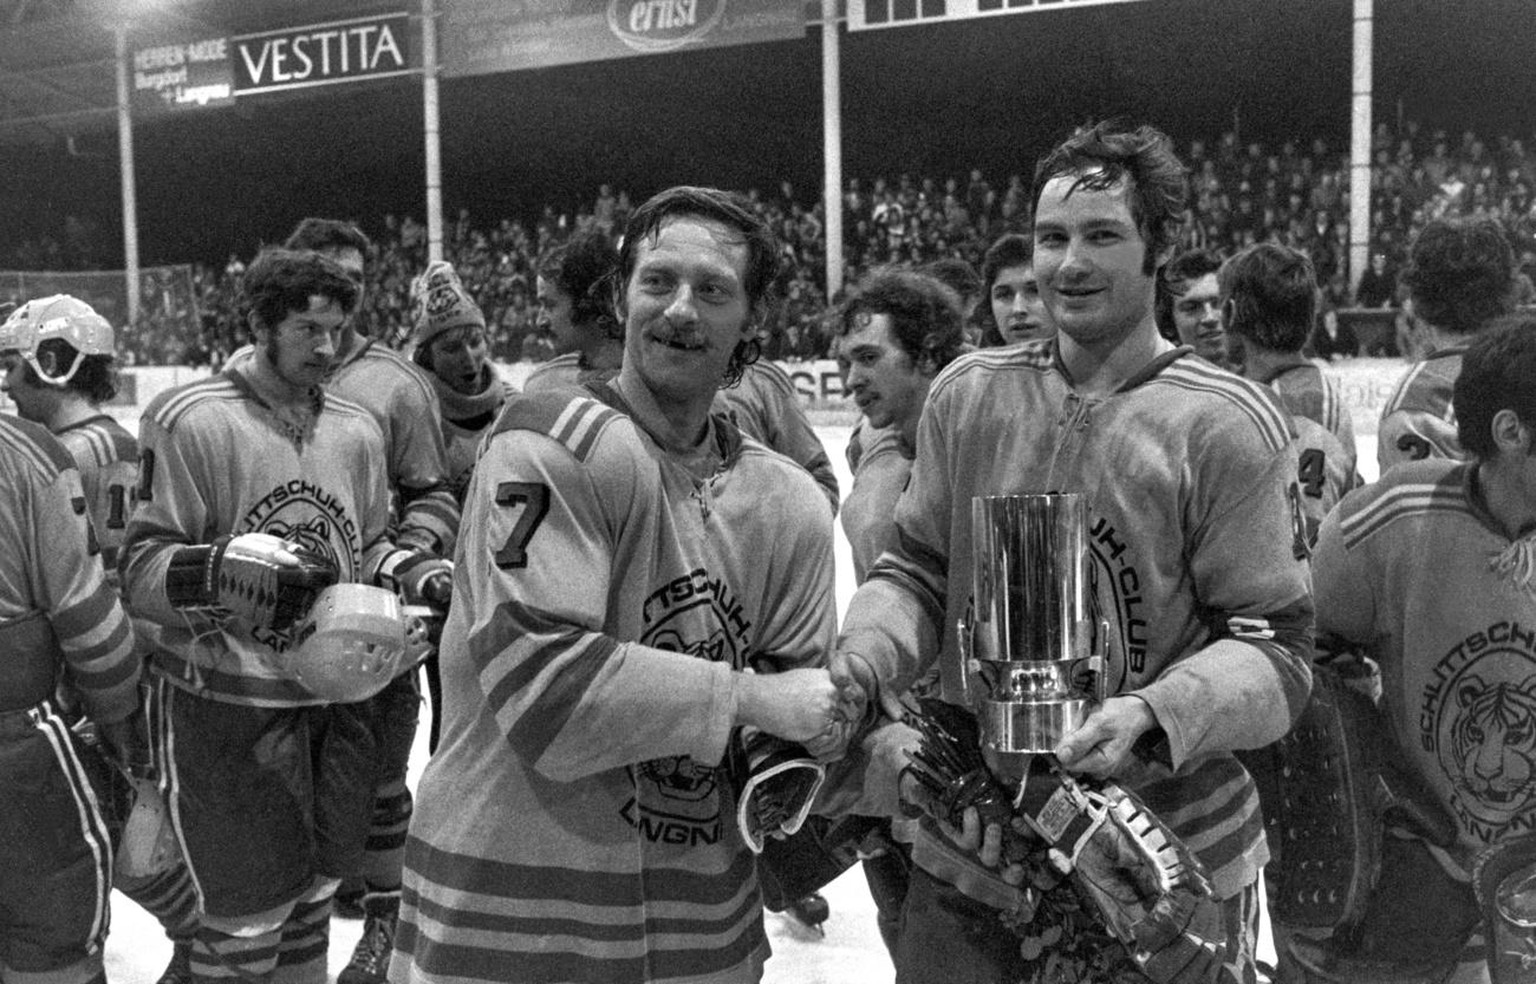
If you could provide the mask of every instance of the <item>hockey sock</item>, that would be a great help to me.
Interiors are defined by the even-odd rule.
[[[324,984],[327,979],[328,934],[331,909],[331,895],[327,894],[322,900],[304,900],[296,904],[292,913],[283,926],[276,969],[272,977],[273,984]]]
[[[184,862],[179,862],[171,868],[144,879],[130,879],[119,876],[113,881],[115,887],[157,919],[171,940],[190,940],[196,929],[196,892],[189,871]]]
[[[365,846],[363,869],[368,892],[398,891],[401,882],[405,842],[413,806],[412,798],[402,779],[380,786],[376,791],[370,828]]]

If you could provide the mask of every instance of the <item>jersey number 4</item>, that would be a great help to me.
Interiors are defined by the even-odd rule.
[[[526,547],[548,512],[549,504],[549,487],[542,483],[514,482],[498,483],[495,499],[496,505],[521,510],[506,541],[493,557],[497,567],[504,570],[527,567],[528,557]]]

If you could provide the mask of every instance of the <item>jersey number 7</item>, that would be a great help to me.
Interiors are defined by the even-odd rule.
[[[498,483],[495,499],[497,505],[521,510],[506,541],[493,557],[497,567],[503,570],[526,568],[528,559],[526,547],[547,513],[549,506],[549,487],[542,483],[516,482]]]

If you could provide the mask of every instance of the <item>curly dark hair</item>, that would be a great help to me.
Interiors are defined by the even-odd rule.
[[[1143,272],[1149,275],[1157,269],[1157,256],[1178,243],[1188,196],[1187,170],[1175,154],[1170,137],[1149,125],[1133,126],[1122,120],[1107,120],[1081,127],[1039,161],[1036,167],[1031,200],[1037,212],[1044,185],[1058,177],[1074,175],[1069,194],[1078,190],[1105,191],[1125,179],[1130,181],[1129,208],[1146,244]]]
[[[936,373],[960,354],[965,343],[964,320],[959,301],[954,291],[932,275],[909,270],[880,268],[866,276],[843,305],[836,326],[837,336],[842,337],[857,329],[870,315],[883,314],[889,316],[895,341],[914,363]]]
[[[349,314],[359,298],[359,287],[336,262],[322,254],[312,251],[266,248],[255,258],[245,272],[241,282],[241,310],[248,322],[253,320],[270,329],[281,323],[291,312],[308,310],[311,296],[319,295],[335,301]]]
[[[1453,389],[1453,404],[1456,410],[1458,439],[1464,449],[1479,460],[1491,459],[1498,453],[1491,431],[1494,416],[1502,409],[1511,409],[1528,428],[1536,429],[1536,318],[1529,315],[1510,315],[1496,320],[1476,337],[1463,356],[1461,369]]]
[[[613,283],[619,264],[619,254],[608,237],[599,231],[595,230],[576,236],[545,254],[538,263],[537,275],[557,287],[572,299],[572,319],[577,325],[598,327],[608,338],[622,338],[623,326],[615,315],[612,307]]]
[[[1494,219],[1457,218],[1432,219],[1418,235],[1410,250],[1409,263],[1401,278],[1410,294],[1416,316],[1439,330],[1460,335],[1475,333],[1496,318],[1513,311],[1515,300],[1515,255],[1503,227]]]
[[[678,217],[692,217],[718,222],[740,233],[748,253],[743,287],[754,314],[766,313],[770,289],[777,279],[781,261],[778,242],[770,227],[755,211],[749,199],[739,193],[704,187],[677,186],[658,193],[635,210],[627,223],[619,252],[619,277],[615,284],[616,308],[622,317],[622,296],[637,263],[636,244],[643,240],[656,238],[666,220]],[[753,337],[739,343],[724,374],[722,385],[729,388],[739,382],[746,366],[757,360],[761,352],[761,338]]]
[[[1222,266],[1218,277],[1224,306],[1229,302],[1227,330],[1263,349],[1288,353],[1301,351],[1310,335],[1317,312],[1318,288],[1314,266],[1307,252],[1272,243],[1260,243],[1243,250]]]

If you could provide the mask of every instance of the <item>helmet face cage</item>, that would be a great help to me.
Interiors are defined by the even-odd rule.
[[[114,355],[115,341],[112,325],[87,304],[67,295],[60,294],[28,302],[12,312],[0,327],[0,352],[17,351],[45,384],[64,388],[89,355]],[[64,340],[75,350],[75,357],[63,374],[50,373],[38,360],[38,350],[44,342],[55,338]]]

